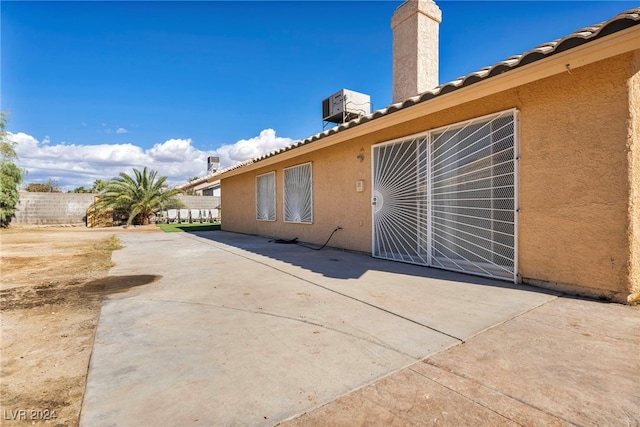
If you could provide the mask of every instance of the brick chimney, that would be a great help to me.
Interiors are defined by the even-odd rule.
[[[438,69],[438,45],[439,25],[441,21],[441,11],[433,0],[407,0],[397,8],[391,20],[391,27],[393,31],[393,104],[434,88],[439,84]]]

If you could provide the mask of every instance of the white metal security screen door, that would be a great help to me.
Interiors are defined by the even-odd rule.
[[[517,217],[515,111],[507,111],[498,114],[454,125],[415,137],[374,146],[372,150],[373,200],[373,253],[375,257],[420,264],[479,275],[516,281],[516,241]]]
[[[420,264],[429,264],[428,248],[427,194],[427,137],[417,138],[374,146],[372,158],[373,180],[373,255],[377,257]]]

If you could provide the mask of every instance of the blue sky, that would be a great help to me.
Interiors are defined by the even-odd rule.
[[[119,1],[63,2],[1,1],[1,110],[10,113],[9,136],[18,143],[19,164],[28,170],[26,182],[41,182],[56,178],[65,189],[90,185],[96,179],[106,179],[147,165],[168,177],[171,184],[181,184],[191,177],[204,175],[207,155],[219,155],[225,167],[322,131],[321,100],[343,88],[370,94],[375,110],[391,104],[392,33],[389,19],[401,1],[259,1],[131,2]],[[627,1],[469,1],[439,0],[444,20],[440,27],[440,80],[441,84],[582,28],[608,19],[640,4]]]

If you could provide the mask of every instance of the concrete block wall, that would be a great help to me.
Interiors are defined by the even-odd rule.
[[[96,194],[86,193],[46,193],[20,191],[20,201],[16,207],[15,216],[10,223],[21,225],[52,225],[85,224],[86,220],[87,210],[94,202]],[[190,209],[216,209],[220,204],[220,196],[195,196],[179,195],[178,198]]]
[[[85,193],[46,193],[20,191],[20,199],[15,212],[15,218],[12,219],[11,223],[24,225],[71,224],[84,224],[86,220],[86,212],[88,207],[94,203],[94,198],[97,194]]]
[[[215,209],[219,207],[220,203],[220,196],[205,196],[183,195],[179,195],[178,198],[185,204],[187,208],[192,209]]]

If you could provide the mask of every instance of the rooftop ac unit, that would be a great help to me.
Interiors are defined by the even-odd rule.
[[[365,94],[360,93],[346,89],[342,90],[323,100],[322,105],[322,109],[323,121],[335,123],[344,123],[364,115],[370,114],[371,108],[370,96]]]
[[[215,157],[211,156],[207,158],[207,172],[208,174],[212,174],[216,172],[220,167],[219,157]]]

